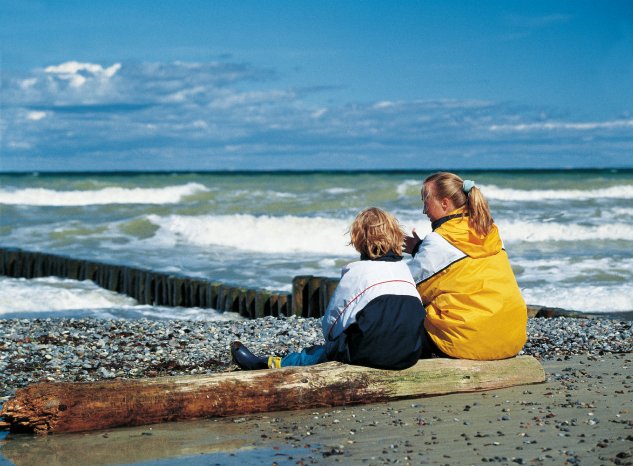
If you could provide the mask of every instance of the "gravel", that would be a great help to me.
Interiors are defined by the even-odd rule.
[[[15,394],[16,389],[35,382],[48,381],[91,381],[124,377],[128,378],[202,374],[232,370],[236,368],[230,361],[229,343],[239,339],[258,355],[284,355],[307,346],[323,343],[319,319],[290,317],[286,318],[268,317],[254,320],[223,321],[147,320],[47,319],[20,319],[0,320],[0,402]],[[586,354],[623,353],[633,351],[633,321],[567,318],[533,318],[528,320],[528,340],[522,352],[540,359],[554,359]]]

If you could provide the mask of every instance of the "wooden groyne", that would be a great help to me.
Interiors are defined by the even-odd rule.
[[[268,316],[289,316],[318,317],[322,315],[338,280],[325,277],[297,276],[293,281],[293,293],[274,292],[269,290],[244,288],[208,279],[154,271],[132,266],[119,265],[41,252],[27,251],[16,248],[0,247],[0,275],[28,279],[50,276],[79,280],[91,280],[100,287],[132,297],[139,303],[159,306],[212,308],[222,312],[235,312],[244,317],[253,318]]]
[[[338,278],[311,276],[295,276],[292,282],[292,293],[277,292],[261,289],[250,289],[203,278],[154,271],[137,267],[113,264],[15,248],[0,247],[0,275],[27,279],[50,276],[79,280],[91,280],[100,287],[132,297],[139,303],[159,306],[211,308],[221,312],[235,312],[246,318],[255,318],[267,316],[286,316],[321,317],[338,283]],[[561,316],[588,317],[584,313],[528,304],[528,314],[532,317],[552,317]]]
[[[292,302],[291,295],[287,293],[276,293],[265,290],[254,290],[233,286],[202,278],[159,272],[131,266],[124,266],[40,252],[32,252],[14,248],[0,248],[0,275],[25,278],[34,278],[52,276],[77,280],[91,280],[100,287],[132,297],[140,304],[146,304],[163,306],[212,308],[222,312],[236,312],[245,317],[254,318],[269,315],[278,316],[283,315],[288,316],[292,314]]]

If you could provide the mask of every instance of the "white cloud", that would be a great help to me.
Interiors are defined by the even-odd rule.
[[[27,114],[27,119],[33,121],[37,121],[41,120],[47,116],[47,113],[42,111],[32,111]]]
[[[28,143],[23,141],[15,142],[17,141],[9,141],[8,145],[10,149],[23,150],[31,149],[32,146]]]
[[[75,61],[69,61],[56,66],[50,66],[45,68],[44,72],[57,78],[69,81],[70,85],[74,87],[81,87],[90,79],[94,78],[104,80],[111,78],[120,70],[122,65],[120,63],[116,63],[106,68],[98,64],[86,63],[82,63]]]
[[[492,125],[488,128],[492,131],[515,131],[519,132],[538,131],[568,130],[579,131],[587,131],[603,129],[610,129],[633,128],[633,119],[627,120],[615,120],[599,122],[562,122],[558,121],[548,122]]]
[[[3,92],[4,103],[9,106],[25,106],[52,107],[98,105],[110,106],[114,104],[135,105],[169,104],[174,105],[207,105],[217,99],[228,106],[238,105],[240,100],[245,103],[255,103],[266,98],[264,91],[253,90],[237,91],[233,86],[238,83],[256,83],[270,80],[275,75],[272,71],[240,63],[213,62],[209,63],[115,63],[108,66],[94,63],[69,61],[34,70],[30,75],[7,80]],[[268,99],[275,98],[275,93],[293,96],[291,91],[273,90]]]
[[[311,116],[316,119],[320,118],[326,114],[328,112],[328,108],[319,108],[312,112]]]
[[[382,109],[391,108],[395,106],[395,103],[390,101],[381,101],[376,103],[375,103],[373,107],[377,109]]]
[[[238,93],[229,91],[218,97],[211,102],[211,107],[226,109],[239,106],[248,105],[253,105],[271,103],[282,101],[288,101],[293,99],[294,95],[292,92],[279,90],[272,90],[270,91],[262,91],[240,92]]]
[[[27,90],[31,88],[37,84],[37,78],[30,78],[19,81],[19,85],[23,90]]]
[[[208,125],[206,121],[201,120],[197,120],[192,123],[192,126],[197,129],[204,129],[208,128]]]
[[[289,165],[303,157],[329,154],[328,160],[353,167],[361,160],[378,160],[384,165],[408,162],[412,168],[431,164],[447,166],[473,165],[519,157],[523,160],[549,160],[559,155],[608,153],[615,160],[628,160],[633,137],[633,119],[581,122],[553,120],[549,109],[522,107],[482,100],[378,100],[365,103],[333,104],[325,90],[320,101],[299,91],[271,84],[273,72],[242,63],[117,63],[107,66],[70,61],[6,81],[6,109],[0,117],[0,149],[15,153],[27,147],[34,161],[51,157],[63,158],[70,154],[111,167],[117,159],[128,168],[142,156],[149,157],[162,168],[170,168],[172,162],[191,167],[217,160],[237,160],[248,155],[250,168],[271,168],[269,160],[287,160]],[[595,138],[587,144],[587,135]]]
[[[204,96],[206,92],[206,87],[198,85],[191,88],[182,89],[175,92],[165,97],[164,100],[166,102],[183,103],[196,98],[199,96]]]

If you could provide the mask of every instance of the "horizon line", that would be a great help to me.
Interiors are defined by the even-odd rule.
[[[40,170],[0,171],[0,176],[9,175],[34,176],[45,175],[112,175],[171,174],[216,174],[220,175],[259,174],[361,174],[372,174],[376,173],[387,174],[432,173],[445,171],[454,172],[527,172],[536,173],[559,172],[624,172],[633,171],[633,166],[628,167],[570,167],[548,168],[467,168],[461,169],[453,168],[431,169],[310,169],[227,169],[205,170],[182,169],[170,170],[88,170]]]

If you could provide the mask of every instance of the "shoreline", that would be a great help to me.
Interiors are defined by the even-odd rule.
[[[567,356],[542,360],[548,378],[545,383],[507,388],[484,392],[463,393],[358,406],[260,414],[229,418],[181,422],[131,428],[123,428],[80,434],[64,434],[39,437],[23,434],[10,435],[0,443],[0,455],[17,465],[118,464],[177,465],[185,461],[189,464],[313,464],[337,462],[343,464],[483,464],[633,464],[633,353]]]

